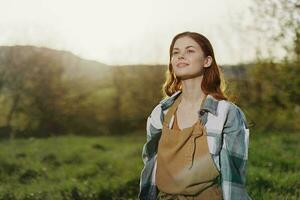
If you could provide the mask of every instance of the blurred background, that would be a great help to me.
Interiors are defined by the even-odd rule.
[[[16,1],[0,0],[0,151],[0,199],[7,200],[23,199],[30,200],[56,200],[137,199],[140,173],[143,167],[141,156],[142,147],[146,140],[146,119],[154,107],[163,97],[161,90],[165,77],[169,56],[168,50],[172,39],[178,32],[193,31],[204,34],[212,43],[217,61],[224,74],[227,84],[226,92],[231,100],[243,109],[250,126],[250,142],[247,175],[247,189],[252,199],[300,199],[300,15],[300,0],[246,0],[242,1],[226,0],[189,0],[185,1],[173,0],[82,1],[56,0],[49,1],[39,0]]]

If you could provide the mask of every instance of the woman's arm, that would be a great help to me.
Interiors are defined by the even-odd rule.
[[[223,130],[223,145],[220,154],[221,179],[221,183],[223,194],[224,200],[246,200],[251,199],[248,195],[246,189],[246,175],[248,154],[249,136],[249,131],[246,119],[244,114],[241,109],[232,102],[229,108],[228,114]]]
[[[160,137],[162,127],[161,116],[161,105],[159,104],[153,109],[151,113],[147,119],[146,128],[146,140],[147,140],[143,147],[142,153],[142,157],[144,164],[155,155],[157,150],[157,146],[156,142],[158,142],[158,140],[156,140],[154,141],[153,139],[158,136]]]
[[[144,166],[141,172],[140,179],[140,188],[138,196],[139,199],[144,200],[149,200],[156,199],[158,192],[155,182],[153,182],[152,178],[154,174],[153,170],[155,163],[155,156],[157,152],[157,147],[159,139],[161,135],[162,124],[161,121],[161,106],[159,103],[153,110],[147,119],[146,128],[146,142],[143,146],[142,153],[142,158],[144,165]]]

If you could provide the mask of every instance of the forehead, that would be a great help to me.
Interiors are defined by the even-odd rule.
[[[188,46],[193,46],[195,48],[199,48],[197,49],[201,48],[197,42],[192,39],[193,38],[188,37],[184,36],[186,37],[182,37],[178,39],[175,41],[173,49],[183,49],[187,47]]]

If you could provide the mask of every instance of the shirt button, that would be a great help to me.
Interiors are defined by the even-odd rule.
[[[199,114],[202,116],[206,113],[205,112],[204,110],[200,110]]]

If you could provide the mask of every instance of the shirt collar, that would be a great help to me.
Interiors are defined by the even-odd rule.
[[[203,104],[203,110],[207,111],[215,115],[217,115],[218,101],[219,103],[219,101],[209,94],[208,94]],[[179,95],[180,95],[182,91],[177,91],[171,96],[166,98],[161,101],[160,102],[162,110],[165,110],[171,106]]]

